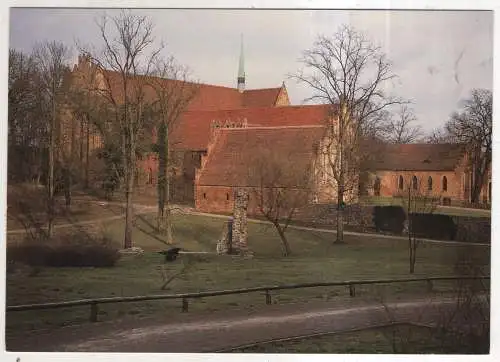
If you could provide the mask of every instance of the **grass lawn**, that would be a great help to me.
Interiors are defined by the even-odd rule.
[[[234,350],[235,353],[307,353],[352,354],[453,354],[471,353],[471,350],[459,344],[455,343],[449,338],[443,338],[435,329],[407,324],[351,332],[327,335],[308,338],[262,344],[255,346]],[[476,351],[476,353],[489,353],[486,351]]]
[[[345,236],[346,245],[334,245],[332,234],[291,229],[287,231],[293,255],[282,259],[279,238],[272,226],[255,223],[249,223],[249,247],[256,253],[253,259],[243,260],[238,257],[209,255],[197,256],[198,260],[189,272],[173,281],[165,292],[159,289],[162,283],[161,269],[164,265],[169,274],[178,271],[187,255],[183,255],[174,263],[163,264],[163,257],[157,251],[165,249],[162,238],[153,232],[154,215],[148,214],[138,218],[133,234],[134,244],[146,250],[142,256],[123,256],[114,268],[42,268],[36,276],[22,270],[7,273],[6,305],[14,305],[79,299],[95,297],[128,296],[150,294],[192,292],[292,283],[387,278],[409,278],[407,242],[373,237]],[[216,243],[224,227],[224,220],[210,217],[174,214],[174,234],[176,244],[190,251],[215,251]],[[431,244],[422,244],[418,250],[415,276],[452,275],[457,251],[462,250],[481,254],[485,269],[489,270],[489,248],[474,246],[458,246]],[[7,332],[41,328],[51,328],[62,325],[88,322],[89,307],[52,310],[7,313]],[[156,315],[165,317],[170,313],[180,313],[180,301],[155,301],[104,305],[100,307],[99,320],[128,316],[138,317]],[[258,293],[244,295],[231,295],[190,301],[190,312],[225,310],[229,308],[244,308],[249,310],[263,306],[265,302],[264,296]],[[345,287],[331,288],[315,288],[273,293],[273,302],[282,303],[343,297],[349,294]],[[374,298],[380,295],[405,296],[424,293],[426,283],[415,283],[410,285],[370,286],[357,288],[357,298]],[[116,220],[103,225],[104,231],[118,243],[123,241],[123,220]],[[452,287],[450,283],[436,284],[435,289],[443,291]]]

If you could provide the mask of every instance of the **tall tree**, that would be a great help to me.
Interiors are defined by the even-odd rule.
[[[40,90],[40,95],[42,99],[42,113],[48,116],[47,122],[48,146],[48,157],[49,161],[48,166],[47,182],[48,200],[48,229],[47,233],[49,237],[52,235],[55,201],[54,203],[55,183],[55,165],[60,137],[60,122],[62,109],[64,104],[67,84],[69,50],[64,44],[56,42],[45,42],[37,44],[34,50],[33,56],[40,75],[38,86]]]
[[[149,78],[149,85],[152,89],[156,99],[153,105],[154,118],[156,121],[154,124],[157,131],[157,141],[154,146],[154,150],[158,155],[158,177],[157,188],[158,202],[157,225],[158,231],[162,231],[166,233],[167,243],[172,243],[172,229],[170,213],[170,191],[172,158],[169,151],[169,134],[174,129],[178,122],[181,114],[185,111],[198,90],[197,84],[189,82],[189,72],[187,68],[177,63],[173,56],[166,59],[158,58],[155,63],[152,74],[154,76]]]
[[[457,142],[467,145],[468,154],[470,155],[470,164],[472,173],[471,194],[471,202],[475,203],[479,201],[480,194],[490,170],[492,158],[492,92],[485,89],[473,89],[470,98],[463,101],[463,105],[461,110],[452,114],[445,127],[447,134]]]
[[[9,180],[39,182],[43,168],[43,157],[46,146],[45,122],[41,116],[41,103],[40,90],[37,86],[39,73],[32,55],[9,49],[8,97],[8,147],[9,169]]]
[[[311,49],[304,51],[301,60],[304,66],[299,72],[291,77],[308,85],[314,94],[308,99],[332,105],[332,112],[338,116],[337,122],[329,122],[331,140],[323,150],[328,159],[326,170],[334,181],[337,192],[337,202],[339,210],[337,214],[337,231],[336,242],[343,243],[343,207],[346,196],[356,195],[358,191],[357,181],[360,158],[359,151],[359,143],[367,124],[375,119],[378,114],[391,105],[404,103],[400,100],[386,94],[385,90],[396,76],[391,71],[391,65],[380,47],[374,45],[361,33],[343,24],[332,37],[319,36]]]
[[[423,135],[421,127],[414,124],[417,119],[412,109],[405,104],[401,105],[397,114],[390,118],[387,124],[385,132],[385,139],[391,143],[412,143],[418,140]]]
[[[101,69],[98,89],[100,93],[108,103],[111,110],[114,126],[118,128],[118,132],[115,136],[120,149],[119,155],[123,166],[123,175],[126,200],[126,206],[124,248],[132,248],[133,196],[138,153],[141,143],[141,137],[145,137],[145,125],[152,120],[148,118],[150,114],[151,100],[147,98],[145,90],[148,77],[151,73],[154,62],[163,46],[155,46],[154,27],[150,19],[145,16],[134,15],[131,11],[122,11],[119,15],[110,17],[105,15],[97,22],[103,44],[103,51],[98,55],[86,50],[91,62]],[[111,130],[109,119],[101,127]]]

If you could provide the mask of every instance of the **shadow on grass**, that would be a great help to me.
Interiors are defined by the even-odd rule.
[[[139,220],[152,230],[146,230],[146,228],[141,227],[139,222],[138,224],[137,220],[134,224],[134,227],[141,232],[153,239],[160,242],[161,243],[168,246],[172,246],[169,244],[158,235],[158,232],[152,222],[151,222],[143,215],[138,214],[136,217]]]

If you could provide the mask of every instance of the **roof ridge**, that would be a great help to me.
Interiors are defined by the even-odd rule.
[[[245,127],[221,127],[220,130],[250,130],[271,129],[286,129],[305,128],[325,128],[325,126],[321,125],[302,125],[280,126],[251,126],[251,128],[249,123],[249,126]]]
[[[271,90],[277,90],[282,88],[282,86],[278,86],[280,87],[275,87],[259,88],[247,89],[242,93],[244,94],[245,92],[254,91]]]
[[[316,105],[296,105],[276,106],[272,106],[250,107],[241,107],[224,109],[208,110],[190,110],[183,113],[212,113],[232,111],[238,111],[249,110],[254,111],[266,109],[270,109],[278,111],[287,110],[292,108],[294,109],[303,108],[324,107],[328,107],[332,105],[326,104],[320,104]]]

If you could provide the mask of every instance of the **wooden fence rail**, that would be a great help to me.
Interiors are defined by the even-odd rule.
[[[304,283],[298,284],[280,285],[227,290],[211,291],[194,293],[172,294],[147,295],[143,296],[119,297],[100,298],[38,304],[6,306],[6,312],[38,310],[61,308],[90,305],[90,321],[96,322],[98,313],[98,304],[133,302],[159,300],[182,299],[182,312],[188,312],[188,300],[193,299],[218,296],[240,294],[245,294],[257,292],[265,292],[266,304],[272,304],[271,291],[296,289],[320,287],[345,286],[349,286],[349,296],[355,297],[355,285],[388,284],[422,282],[426,282],[428,292],[433,290],[433,282],[438,281],[475,280],[490,280],[490,276],[472,277],[474,276],[464,276],[462,277],[436,277],[401,279],[360,280],[334,282]]]

